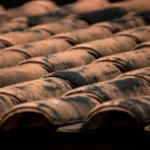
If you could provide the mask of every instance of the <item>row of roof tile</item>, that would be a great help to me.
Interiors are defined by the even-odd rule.
[[[98,40],[75,46],[65,52],[55,53],[57,54],[51,54],[44,56],[38,57],[34,57],[20,62],[18,66],[10,67],[12,68],[5,68],[0,70],[0,77],[1,87],[13,84],[31,80],[37,79],[52,72],[67,69],[84,65],[88,64],[99,58],[103,57],[104,60],[117,62],[121,64],[122,62],[123,67],[127,68],[128,62],[128,60],[126,65],[122,59],[122,61],[114,57],[109,56],[111,57],[105,58],[104,56],[112,55],[112,54],[125,52],[130,50],[134,47],[140,43],[145,42],[150,40],[150,35],[149,26],[143,26],[145,27],[141,27],[121,32],[112,37],[101,40]],[[11,57],[9,61],[7,59],[10,51],[3,51],[2,54],[2,62],[5,59],[5,65],[8,63],[8,66],[11,62]],[[20,56],[16,54],[16,57],[13,58],[12,63],[17,61],[17,56]],[[19,53],[20,55],[26,56],[24,53]],[[6,59],[3,54],[4,52],[6,52]],[[21,56],[18,60],[23,59],[23,57]],[[125,57],[124,60],[129,59],[123,55]],[[141,62],[141,64],[145,65],[145,63]],[[15,48],[14,50],[12,49],[13,52],[15,52]],[[10,53],[10,58],[12,54],[13,53]],[[128,44],[124,44],[127,43],[128,41]],[[146,57],[143,58],[146,59]],[[108,45],[105,44],[107,43]]]
[[[120,76],[115,79],[107,81],[94,84],[76,89],[65,94],[66,97],[49,99],[42,101],[26,103],[15,107],[6,114],[2,120],[2,129],[10,129],[18,127],[21,125],[26,126],[42,125],[47,126],[52,129],[59,132],[79,132],[90,129],[98,128],[104,125],[120,125],[127,124],[131,125],[134,129],[143,130],[149,123],[149,97],[135,98],[128,98],[129,97],[140,97],[143,95],[149,95],[150,88],[149,86],[149,82],[142,77],[137,76],[138,72],[137,70],[134,76],[134,70],[133,72]],[[148,74],[150,69],[146,67],[146,69],[139,70],[141,74],[141,72]],[[114,100],[121,98],[125,98],[127,99],[121,100]],[[73,125],[79,123],[81,125]],[[111,102],[105,102],[109,100]],[[23,124],[20,123],[23,121]],[[70,127],[72,124],[72,128]]]

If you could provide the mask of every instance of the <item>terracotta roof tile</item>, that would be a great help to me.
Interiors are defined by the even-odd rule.
[[[0,130],[10,130],[15,128],[35,126],[43,126],[55,132],[74,133],[89,132],[105,128],[129,126],[138,133],[142,131],[150,132],[150,126],[149,118],[150,110],[150,100],[149,96],[150,90],[150,41],[150,0],[130,0],[113,2],[106,0],[94,0],[90,1],[84,0],[79,0],[71,3],[59,6],[51,1],[44,2],[40,1],[29,2],[21,6],[13,8],[0,10],[0,22],[1,26],[0,33],[0,120]],[[25,17],[14,18],[18,16],[23,16]],[[21,10],[20,15],[17,10]]]
[[[108,78],[113,78],[122,73],[121,71],[128,71],[143,67],[149,66],[148,61],[150,59],[146,59],[149,54],[149,50],[145,51],[139,49],[139,50],[119,54],[117,60],[121,60],[122,56],[127,58],[123,61],[128,65],[128,62],[130,62],[130,67],[125,67],[120,63],[115,62],[110,63],[110,61],[102,62],[98,61],[97,63],[89,65],[90,66],[85,66],[64,71],[57,72],[49,75],[46,78],[14,85],[6,87],[7,88],[0,89],[0,93],[12,96],[19,100],[19,103],[39,99],[39,100],[43,99],[57,96],[57,97],[62,95],[64,91],[54,84],[55,79],[62,81],[61,86],[65,86],[64,87],[66,93],[70,89],[66,89],[66,85],[70,86],[71,89],[93,83],[110,79]],[[115,99],[122,96],[124,97],[135,96],[139,94],[148,94],[147,91],[149,91],[149,87],[146,81],[147,80],[139,79],[133,76],[134,77],[125,77],[104,82],[99,83],[76,89],[65,94],[66,95],[73,95],[85,93],[88,95],[92,95],[101,101],[106,101],[111,99]],[[135,55],[143,55],[143,64],[140,64],[139,58]],[[101,66],[104,67],[103,70],[97,70],[97,66]],[[16,77],[16,73],[12,78],[13,73],[8,73],[8,76],[11,75],[11,79]],[[35,91],[35,87],[37,92],[43,94],[39,96]],[[127,56],[130,56],[130,61],[129,61]],[[35,66],[35,70],[38,69],[34,64],[33,67]],[[28,95],[28,89],[31,92]],[[21,77],[21,73],[17,79]],[[5,77],[4,71],[2,74]],[[2,78],[1,78],[4,82],[6,81]],[[10,83],[11,81],[5,80]],[[11,70],[10,68],[5,70]],[[25,77],[26,74],[21,78]],[[28,68],[30,66],[25,66]],[[18,67],[18,72],[20,69]],[[126,68],[126,70],[121,69]],[[121,90],[121,88],[124,89],[125,90]],[[116,55],[113,56],[116,58]],[[32,71],[34,70],[32,67]],[[27,69],[23,69],[24,71]],[[37,73],[34,74],[37,75]],[[17,74],[17,69],[16,72]],[[45,93],[44,91],[45,88]]]
[[[9,111],[9,113],[4,116],[3,130],[4,129],[10,129],[15,128],[19,126],[19,121],[23,119],[25,121],[24,124],[25,125],[29,126],[34,125],[43,125],[51,127],[52,126],[50,125],[55,126],[54,130],[57,130],[63,132],[63,128],[62,131],[60,125],[65,125],[82,122],[91,109],[96,105],[100,104],[102,102],[118,98],[127,98],[130,96],[136,96],[145,95],[149,93],[150,89],[147,83],[143,80],[138,78],[132,77],[123,77],[125,78],[116,79],[105,82],[99,83],[78,89],[76,92],[72,92],[72,96],[58,99],[50,99],[50,100],[31,103],[27,103],[16,107]],[[87,126],[86,129],[92,129],[99,125],[99,121],[95,126],[94,121],[93,121],[91,126]],[[31,116],[30,120],[25,120],[25,118],[23,118],[25,114]],[[72,107],[68,107],[69,111],[70,112],[63,111],[67,105],[71,106]],[[74,128],[66,130],[65,131],[71,132],[75,132]],[[36,115],[38,119],[31,119]],[[61,106],[65,106],[60,108],[58,105],[61,105],[60,100],[62,102]],[[78,128],[80,129],[75,129],[79,131],[84,128]],[[14,122],[11,125],[10,122]],[[80,111],[83,110],[85,111]]]
[[[123,67],[125,71],[126,70],[130,71],[130,69],[132,70],[133,68],[138,69],[139,67],[143,68],[144,66],[149,64],[149,49],[139,49],[135,51],[125,52],[127,53],[122,53],[118,54],[105,57],[101,58],[95,61],[98,62],[113,62],[117,64],[122,66],[122,69]],[[140,57],[140,61],[139,59]]]
[[[119,67],[117,67],[115,63],[103,62],[98,62],[100,63],[96,63],[88,65],[78,67],[70,69],[59,71],[49,74],[42,78],[49,78],[54,77],[67,80],[68,81],[71,83],[72,87],[76,88],[78,87],[87,85],[111,79],[121,74],[122,72]],[[99,68],[101,69],[98,69]]]
[[[33,27],[33,28],[25,30],[26,31],[21,31],[11,32],[4,34],[0,35],[0,39],[1,43],[3,46],[1,47],[3,50],[3,47],[9,47],[9,46],[21,44],[30,42],[42,40],[47,38],[55,34],[62,32],[69,31],[81,28],[87,27],[88,25],[87,23],[79,19],[75,20],[77,19],[71,17],[71,18],[63,20],[59,22],[54,23],[42,26]],[[67,26],[65,23],[67,23],[68,22]],[[5,44],[3,43],[7,43],[7,45]]]
[[[107,1],[103,0],[105,1],[94,1],[96,0],[92,1],[92,3],[88,1],[78,1],[74,3],[66,5],[61,6],[58,8],[50,10],[48,13],[43,13],[45,14],[31,16],[25,17],[22,18],[27,19],[28,25],[31,26],[43,23],[49,23],[47,22],[57,21],[61,19],[66,16],[76,13],[80,13],[96,10],[98,10],[104,7],[108,4]],[[83,6],[84,4],[84,8]],[[89,6],[90,4],[90,8]],[[81,8],[82,6],[82,10]]]
[[[9,46],[15,45],[23,43],[27,43],[29,42],[36,41],[48,38],[49,37],[49,33],[43,30],[34,30],[30,31],[26,31],[22,32],[24,31],[20,32],[22,31],[14,32],[15,33],[12,32],[1,35],[0,36],[0,41],[3,45],[3,41],[7,43],[8,43]]]
[[[8,21],[1,24],[0,34],[1,33],[2,34],[7,33],[13,31],[22,31],[27,28],[28,28],[28,26],[26,22],[27,21],[19,20],[21,21],[17,20],[19,21],[14,21],[8,22]],[[2,20],[1,18],[0,20]]]
[[[39,41],[25,44],[14,46],[9,47],[11,48],[7,48],[1,51],[0,55],[1,61],[6,63],[0,63],[0,68],[4,68],[14,66],[18,64],[22,61],[33,57],[44,56],[55,53],[62,52],[66,50],[72,46],[70,43],[62,39],[53,39],[49,38],[49,39]],[[42,52],[41,50],[42,48]]]
[[[98,102],[90,96],[83,95],[81,96],[73,97],[69,97],[57,99],[52,99],[49,101],[42,101],[35,103],[25,104],[15,108],[11,111],[10,111],[8,115],[7,115],[3,118],[2,123],[1,129],[6,130],[19,127],[19,125],[18,123],[21,117],[24,120],[24,126],[26,123],[26,126],[31,125],[35,126],[38,125],[43,125],[56,129],[60,126],[68,124],[71,124],[81,122],[88,112],[98,104]],[[29,117],[28,117],[28,121],[27,121],[23,118],[22,117],[25,114],[30,114],[31,118]],[[35,117],[40,119],[33,119],[34,115]],[[9,120],[13,120],[14,123],[10,123],[11,121]],[[19,114],[19,116],[16,115]],[[32,120],[30,121],[29,121],[30,119]],[[39,117],[38,115],[39,113]]]
[[[72,32],[67,32],[59,34],[58,33],[55,37],[54,35],[53,38],[59,38],[64,39],[68,41],[73,43],[74,45],[90,41],[98,39],[100,39],[108,37],[112,35],[112,32],[108,29],[104,27],[94,26],[92,26],[86,29],[87,30],[83,29],[81,30],[76,30]]]
[[[147,0],[141,0],[141,3],[138,3],[138,5],[136,0],[132,0],[132,3],[131,1],[121,2],[117,4],[112,4],[101,7],[101,8],[105,7],[104,9],[100,10],[98,11],[100,12],[91,12],[84,14],[83,12],[86,11],[83,9],[82,13],[81,17],[83,17],[89,21],[93,21],[97,19],[94,17],[101,17],[101,19],[106,20],[106,18],[108,19],[117,18],[115,17],[120,17],[125,14],[129,12],[135,11],[148,10],[149,10],[149,1]],[[29,26],[30,25],[35,25],[47,22],[53,21],[57,19],[57,20],[63,17],[64,17],[64,13],[61,11],[56,11],[56,13],[51,13],[39,16],[32,16],[27,18]],[[87,10],[89,10],[86,7],[84,8]],[[74,13],[78,13],[80,12],[76,12]],[[130,7],[127,6],[130,5]],[[58,13],[57,14],[57,15],[54,14]],[[67,13],[66,15],[68,15]],[[51,19],[50,17],[51,15]]]
[[[42,1],[39,0],[35,1],[30,1],[22,5],[23,6],[13,8],[7,9],[7,13],[9,13],[12,19],[13,18],[25,16],[27,16],[41,14],[48,12],[49,10],[57,8],[57,6],[54,2],[50,1]]]
[[[149,77],[150,73],[150,68],[148,67],[146,68],[142,67],[144,68],[133,71],[128,72],[121,75],[116,78],[118,78],[126,76],[135,76],[141,78],[145,78],[143,79],[147,80],[147,82],[150,82],[150,75]]]
[[[122,77],[111,80],[106,81],[97,83],[92,85],[84,86],[68,92],[64,95],[67,96],[85,93],[95,95],[100,102],[104,102],[106,101],[115,99],[120,98],[125,98],[133,96],[147,95],[149,91],[150,90],[149,85],[146,80],[142,79],[144,78],[139,78],[135,76],[124,76],[126,77]]]
[[[98,10],[108,5],[109,5],[109,4],[108,0],[104,0],[100,1],[96,0],[92,0],[92,4],[90,1],[82,0],[80,1],[78,1],[72,4],[68,4],[61,7],[63,9],[68,11],[72,13],[80,13],[92,11]]]
[[[3,76],[3,70],[5,73],[9,72],[11,81],[8,82],[8,75],[6,85],[35,79],[39,78],[41,74],[41,69],[46,69],[47,73],[44,71],[45,75],[49,73],[52,72],[56,71],[75,67],[88,64],[90,63],[99,57],[115,54],[113,53],[119,53],[131,50],[132,48],[138,44],[134,38],[131,41],[131,36],[120,36],[119,34],[119,40],[114,40],[117,36],[112,37],[108,39],[105,39],[100,41],[94,42],[93,46],[97,45],[94,43],[101,44],[100,48],[90,49],[78,46],[80,47],[75,47],[75,48],[65,52],[54,54],[46,55],[48,56],[38,57],[28,59],[20,63],[20,64],[24,64],[23,65],[10,68],[2,69],[0,73],[3,77],[3,86],[5,86],[5,76]],[[29,70],[31,69],[27,70],[25,68],[29,68],[30,64],[32,67],[34,64],[39,65],[40,70],[36,69],[32,69],[32,72],[36,71],[36,76],[31,76]],[[17,79],[17,75],[18,77],[23,80],[16,81],[18,80],[11,80],[11,75],[15,74]],[[122,48],[122,45],[125,43],[121,41],[125,39],[125,42],[130,41],[127,43],[130,43]],[[137,29],[140,34],[141,30],[138,29],[142,29],[149,28],[149,25],[148,27],[144,27],[138,28]],[[21,73],[23,68],[24,68],[25,72],[23,71],[22,75],[19,73]],[[150,31],[144,29],[145,33],[149,32]],[[97,51],[99,55],[95,55],[95,51]],[[110,43],[111,44],[107,45],[106,45],[109,41]],[[26,74],[26,77],[24,77],[24,73]],[[132,30],[136,31],[136,28]],[[23,59],[20,56],[19,59]],[[19,68],[21,69],[19,72]],[[149,40],[149,36],[148,39],[146,40]],[[117,41],[121,40],[120,41],[120,42]],[[128,30],[127,33],[129,32]],[[39,74],[38,73],[39,70]]]
[[[98,10],[94,12],[86,13],[78,15],[84,20],[85,20],[91,24],[95,23],[96,22],[102,21],[115,18],[117,17],[121,17],[121,16],[126,13],[120,11],[122,11],[122,10],[118,8],[109,8],[105,10],[104,9],[104,13],[103,11],[98,11]],[[31,23],[27,23],[27,20],[24,18],[20,19],[15,19],[9,22],[3,24],[0,30],[1,34],[2,33],[13,31],[22,30],[28,27],[29,24],[33,24]],[[33,17],[31,20],[32,21],[34,21]],[[102,14],[106,13],[105,14],[105,15]],[[10,14],[9,17],[10,19]],[[51,16],[50,19],[52,18]],[[20,23],[21,21],[21,25]],[[36,20],[35,21],[36,23]]]
[[[97,22],[99,21],[99,18],[101,18],[101,22],[102,21],[115,18],[118,17],[120,17],[128,12],[134,11],[132,9],[132,7],[137,9],[137,11],[144,10],[148,10],[147,6],[148,7],[149,6],[148,4],[145,6],[146,3],[150,3],[149,2],[148,0],[140,0],[142,1],[140,9],[139,7],[136,7],[137,3],[136,5],[136,0],[134,0],[135,2],[122,2],[116,5],[115,7],[113,4],[106,4],[107,2],[102,1],[99,3],[104,3],[107,5],[105,6],[101,6],[96,4],[100,2],[98,1],[97,1],[91,4],[89,1],[82,1],[76,2],[82,7],[84,3],[89,5],[89,2],[91,6],[93,5],[97,6],[93,9],[96,11],[92,12],[94,11],[88,12],[91,11],[87,8],[85,6],[83,10],[79,9],[81,11],[74,12],[79,14],[79,12],[83,12],[79,16],[85,19],[90,23]],[[72,10],[68,8],[68,5],[67,7],[61,7],[55,10],[51,10],[50,12],[45,14],[32,16],[19,18],[14,20],[19,20],[21,19],[26,20],[28,25],[31,26],[54,21],[57,21],[64,17],[69,15],[73,13],[73,12],[69,12]],[[127,11],[123,9],[123,7],[125,3],[129,4],[131,5],[130,10]],[[98,6],[100,8],[95,8]],[[108,8],[103,9],[105,7],[107,7]],[[71,6],[73,5],[75,4],[71,4]],[[101,8],[102,10],[98,10]],[[77,6],[78,5],[74,6],[77,7]],[[108,7],[107,6],[111,5]],[[85,12],[86,10],[86,14]],[[69,6],[70,8],[70,5]],[[104,14],[106,15],[103,15]]]
[[[29,29],[30,30],[38,30],[40,29],[45,30],[49,32],[53,35],[63,32],[76,30],[79,29],[88,27],[90,25],[85,21],[83,20],[78,17],[74,16],[69,16],[71,17],[67,17],[67,18],[60,21],[56,23],[52,23],[46,24],[35,26]]]
[[[147,124],[149,124],[149,117],[150,113],[149,109],[150,105],[149,99],[150,100],[149,96],[142,96],[137,97],[133,97],[124,99],[119,99],[104,103],[104,104],[98,106],[90,112],[90,113],[86,119],[82,128],[84,130],[98,128],[105,126],[122,126],[126,124],[127,124],[133,129],[131,130],[139,131],[143,131]],[[111,118],[116,118],[114,119]]]
[[[60,34],[58,34],[50,39],[45,40],[22,45],[12,46],[10,48],[4,49],[0,56],[0,60],[1,62],[5,61],[5,63],[0,63],[0,67],[2,68],[4,67],[8,67],[16,65],[23,60],[31,57],[42,56],[47,55],[53,53],[61,52],[66,50],[73,45],[80,43],[87,42],[95,39],[99,39],[107,37],[121,30],[132,28],[146,24],[148,23],[143,21],[144,18],[131,16],[131,17],[127,18],[123,18],[112,20],[113,21],[102,22],[81,30],[78,30]],[[100,39],[99,41],[91,42],[77,46],[77,48],[81,47],[85,49],[94,49],[90,51],[94,55],[98,57],[99,57],[98,52],[97,50],[102,49]],[[105,39],[106,43],[110,41],[111,42],[116,42],[121,39],[123,41],[122,42],[126,43],[128,39],[130,43],[132,43],[131,39],[125,37],[126,41],[124,41],[123,37],[121,38],[116,38],[111,40],[110,39],[106,40]],[[47,26],[52,27],[49,31],[50,32],[58,32],[53,24]],[[10,57],[8,61],[8,55],[13,56],[15,57]],[[75,22],[75,24],[78,28],[78,22]],[[79,22],[79,27],[83,27],[80,24],[80,19]],[[100,50],[100,55],[102,55],[102,50]],[[66,23],[66,20],[62,21]],[[112,51],[113,55],[114,51]],[[60,27],[60,24],[56,24],[59,25]],[[56,30],[51,30],[54,29]]]

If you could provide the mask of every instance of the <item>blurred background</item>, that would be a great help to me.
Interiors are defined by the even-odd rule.
[[[4,6],[6,8],[16,7],[25,3],[29,1],[35,1],[33,0],[0,0],[0,4]],[[48,1],[54,1],[57,5],[61,5],[75,2],[76,1],[78,0],[47,0]],[[120,0],[108,0],[111,2],[115,2],[120,1]],[[45,0],[41,0],[41,1],[45,1]],[[87,1],[89,0],[85,0]],[[122,0],[123,1],[125,0]]]
[[[2,4],[5,8],[16,7],[25,3],[29,1],[33,1],[31,0],[0,0],[0,4]],[[52,0],[59,5],[70,3],[77,1],[75,0]]]

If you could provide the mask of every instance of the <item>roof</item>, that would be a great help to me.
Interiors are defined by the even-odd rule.
[[[6,133],[10,136],[17,133],[17,130],[29,131],[34,132],[36,129],[41,127],[48,132],[48,136],[59,137],[68,135],[74,138],[83,136],[85,139],[98,135],[97,133],[105,131],[108,135],[111,128],[111,133],[115,132],[116,128],[123,133],[125,131],[129,132],[133,131],[136,136],[145,133],[149,133],[150,121],[150,60],[150,0],[128,0],[113,2],[106,0],[99,1],[97,0],[79,0],[73,3],[59,5],[53,1],[31,1],[19,6],[11,8],[6,8],[1,4],[0,11],[0,20],[1,24],[0,33],[0,128],[1,134]],[[97,140],[94,137],[93,141]]]

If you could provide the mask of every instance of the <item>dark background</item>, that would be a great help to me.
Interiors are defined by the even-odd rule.
[[[20,129],[12,131],[6,132],[1,132],[0,135],[0,147],[4,150],[8,149],[17,150],[51,150],[49,149],[56,150],[84,150],[82,149],[91,150],[130,150],[128,149],[135,150],[148,150],[150,149],[150,145],[149,139],[150,141],[150,135],[147,133],[138,133],[133,131],[128,128],[114,128],[94,130],[88,132],[76,134],[56,133],[50,131],[44,128],[40,127],[33,127],[35,128]]]

